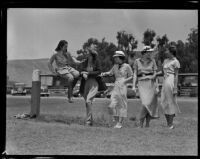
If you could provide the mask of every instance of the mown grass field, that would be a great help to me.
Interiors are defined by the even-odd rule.
[[[180,115],[175,118],[175,129],[171,130],[167,129],[165,119],[162,112],[158,120],[152,120],[150,124],[150,128],[145,128],[141,129],[136,127],[136,121],[126,120],[122,129],[114,129],[111,119],[107,111],[107,107],[109,103],[109,99],[96,99],[93,107],[94,123],[94,127],[88,127],[84,125],[85,116],[86,114],[84,102],[83,98],[77,98],[75,103],[69,104],[65,98],[61,97],[50,97],[41,98],[41,115],[36,119],[27,120],[14,118],[13,116],[20,113],[29,113],[30,109],[30,97],[7,97],[6,128],[6,150],[9,155],[176,155],[180,156],[191,155],[197,155],[197,150],[198,116],[197,112],[198,102],[197,98],[179,98],[178,103],[182,112]],[[139,99],[128,99],[128,117],[137,116],[140,109],[140,103]]]

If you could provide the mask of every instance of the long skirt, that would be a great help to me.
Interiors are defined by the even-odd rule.
[[[161,105],[165,114],[169,114],[170,115],[175,114],[175,115],[179,113],[180,113],[180,111],[179,106],[178,106],[176,97],[173,93],[174,83],[174,75],[170,74],[166,77],[165,77],[163,82],[161,94]]]
[[[96,94],[97,94],[99,85],[98,85],[97,81],[93,78],[90,78],[86,80],[84,90],[83,96],[86,102],[88,103],[92,103],[94,99]]]
[[[109,106],[109,107],[112,111],[112,115],[114,116],[123,117],[127,117],[127,86],[124,84],[119,80],[115,82],[114,87],[111,94],[111,102]]]
[[[138,87],[140,99],[142,104],[147,110],[150,115],[151,116],[157,118],[159,117],[158,111],[157,94],[156,89],[156,85],[155,80],[145,79],[141,80],[139,80],[138,83]]]

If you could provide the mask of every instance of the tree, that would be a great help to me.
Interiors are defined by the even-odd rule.
[[[89,38],[88,41],[83,44],[83,48],[84,52],[89,46],[90,48],[91,44],[99,45],[98,44],[98,40],[94,38]]]
[[[117,32],[117,36],[116,36],[118,43],[118,49],[124,51],[125,53],[125,54],[129,55],[129,53],[133,51],[133,50],[137,48],[138,41],[135,38],[132,34],[128,33],[127,32],[123,30],[124,31],[121,31]]]
[[[186,65],[185,63],[183,64],[187,66],[184,66],[185,68],[184,72],[198,72],[198,29],[196,28],[192,28],[190,33],[188,35],[187,42],[185,44],[185,58],[187,58]]]
[[[144,35],[142,43],[145,45],[150,46],[152,47],[150,48],[154,48],[155,44],[152,43],[154,39],[154,38],[156,35],[155,31],[151,30],[152,29],[148,29],[144,32],[143,36]]]
[[[187,38],[189,45],[190,50],[193,55],[194,55],[197,60],[198,56],[198,29],[196,28],[192,28],[191,31],[192,32],[188,34],[188,38]]]
[[[138,42],[132,34],[128,33],[127,32],[123,30],[124,31],[121,31],[117,32],[117,36],[116,36],[118,43],[118,50],[122,50],[125,53],[126,57],[126,62],[130,64],[131,65],[134,63],[132,62],[134,58],[135,55],[134,50],[135,48],[136,50]]]
[[[157,36],[156,40],[158,44],[157,43],[157,48],[158,50],[155,58],[157,63],[158,69],[159,70],[163,69],[162,68],[162,64],[165,58],[165,54],[164,54],[168,45],[168,42],[169,40],[166,34],[165,35],[161,36],[163,37]]]
[[[93,44],[97,45],[96,46],[96,47],[98,54],[98,59],[100,62],[101,67],[102,71],[106,71],[110,70],[113,64],[112,57],[114,53],[117,49],[117,47],[112,43],[107,42],[104,37],[101,41],[96,40],[98,39],[93,38],[89,38],[83,45],[83,49],[76,51],[78,52],[76,53],[80,55],[76,58],[79,60],[83,60],[82,59],[86,58],[86,56],[85,52],[88,47],[89,47]]]

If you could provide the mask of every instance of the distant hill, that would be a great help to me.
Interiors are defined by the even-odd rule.
[[[31,87],[32,83],[32,76],[33,70],[37,69],[41,70],[41,73],[44,74],[49,74],[50,72],[47,65],[48,61],[48,59],[29,59],[27,60],[8,60],[7,63],[7,76],[9,76],[9,81],[13,81],[25,83],[27,85],[25,86]]]

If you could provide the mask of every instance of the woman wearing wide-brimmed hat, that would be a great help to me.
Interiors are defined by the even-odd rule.
[[[115,128],[122,128],[122,123],[125,117],[126,119],[127,115],[127,88],[126,83],[132,79],[133,77],[133,73],[131,68],[129,64],[125,63],[125,55],[123,51],[116,51],[114,55],[113,56],[115,64],[109,72],[102,73],[101,75],[104,76],[109,75],[113,75],[115,76],[115,80],[114,87],[111,94],[111,102],[109,106],[110,111],[111,110],[113,118],[114,118],[117,123],[116,124],[114,127]]]
[[[144,120],[146,119],[146,127],[149,127],[150,120],[156,118],[158,118],[158,112],[157,95],[158,91],[157,93],[156,73],[157,67],[156,63],[154,59],[152,59],[151,54],[154,50],[149,46],[144,46],[143,50],[141,51],[142,57],[135,60],[134,67],[133,87],[134,92],[136,89],[136,81],[138,85],[139,94],[142,105],[139,117],[140,125],[140,127],[143,127]]]
[[[97,91],[105,91],[107,88],[101,77],[99,76],[101,72],[100,67],[100,65],[98,59],[98,54],[96,51],[95,47],[92,47],[95,45],[91,44],[93,45],[89,47],[87,51],[88,52],[87,57],[87,59],[82,63],[81,72],[81,78],[82,76],[80,87],[80,92],[81,94],[84,98],[86,106],[86,125],[90,126],[93,125],[92,106],[95,95],[99,92]]]
[[[176,57],[176,46],[172,45],[170,45],[169,50],[165,52],[167,58],[164,60],[163,65],[164,80],[163,82],[161,94],[161,105],[164,111],[164,112],[167,122],[169,129],[173,129],[174,127],[173,122],[173,118],[174,118],[176,114],[180,113],[180,110],[176,100],[177,91],[178,75],[178,71],[180,67],[180,64]]]

